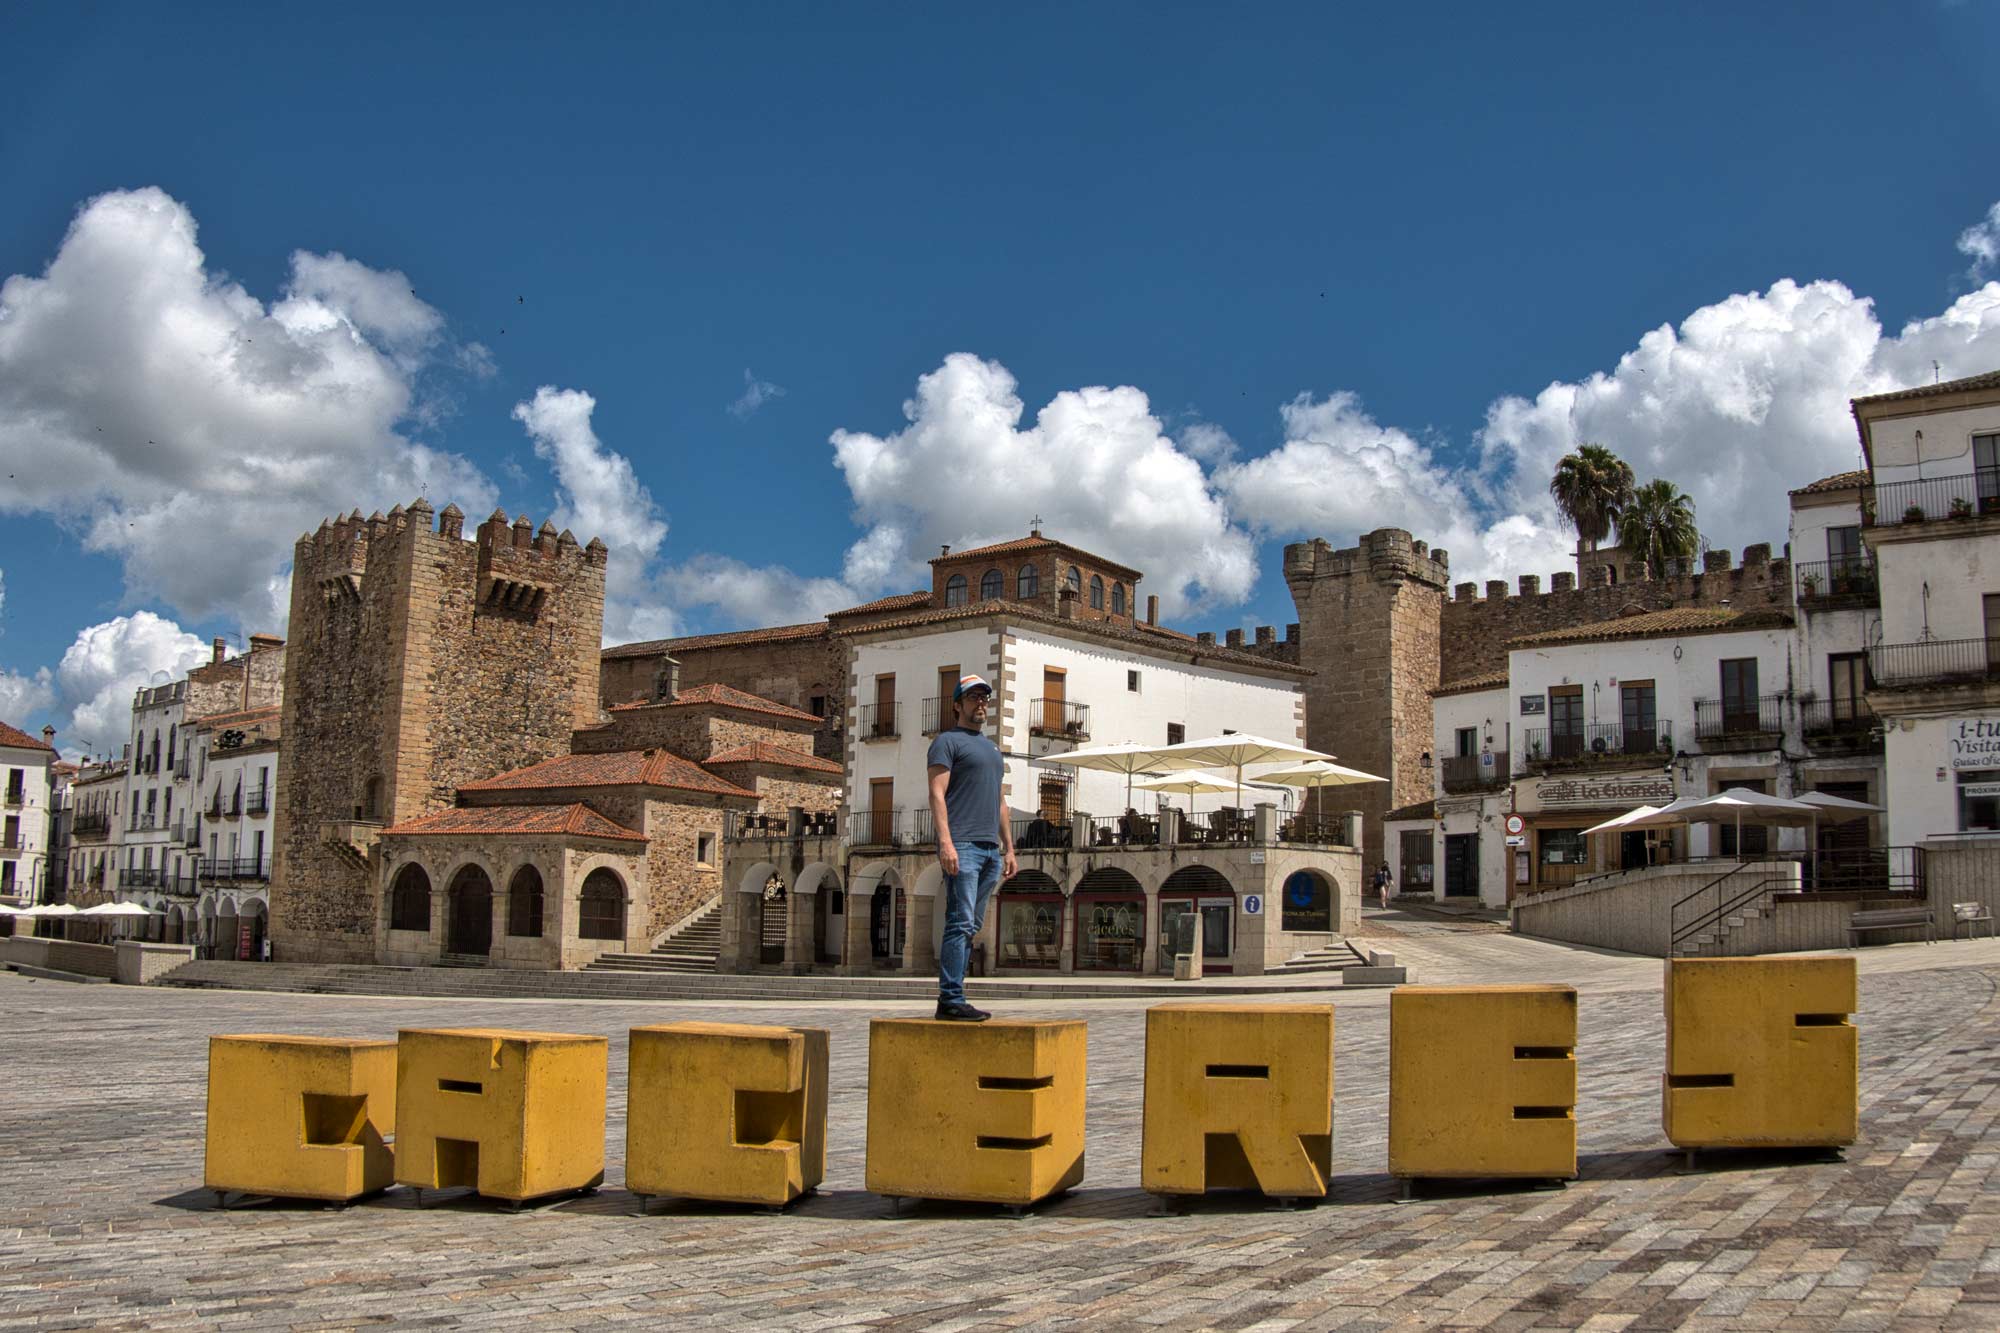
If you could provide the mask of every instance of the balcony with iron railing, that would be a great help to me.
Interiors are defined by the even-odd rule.
[[[1877,571],[1872,561],[1862,556],[1852,556],[1841,559],[1798,563],[1794,568],[1798,603],[1802,610],[1823,611],[1879,606],[1880,598]]]
[[[1598,767],[1629,766],[1629,762],[1674,753],[1671,722],[1662,720],[1648,727],[1627,727],[1617,724],[1592,724],[1562,728],[1538,727],[1524,729],[1525,763],[1530,771],[1549,772]]]
[[[97,811],[86,811],[77,813],[72,822],[72,835],[78,838],[100,839],[108,836],[111,822],[108,813]]]
[[[1695,740],[1705,750],[1723,750],[1751,748],[1774,748],[1783,734],[1788,694],[1778,693],[1751,698],[1699,699],[1695,701]]]
[[[260,785],[244,794],[244,812],[251,817],[258,817],[268,813],[270,806],[270,794],[268,786]]]
[[[899,737],[899,704],[893,702],[883,703],[861,705],[859,712],[857,736],[862,741],[892,740]]]
[[[130,831],[138,832],[151,831],[156,827],[156,815],[150,812],[141,814],[135,813],[131,822]]]
[[[789,813],[725,813],[724,841],[775,840],[794,838],[831,838],[841,836],[843,826],[838,812],[802,812],[798,829],[794,831]]]
[[[854,846],[858,848],[905,849],[932,847],[936,845],[935,826],[929,809],[906,810],[900,806],[872,809],[858,809],[851,812],[849,825]]]
[[[1863,699],[1855,698],[1821,699],[1808,697],[1801,699],[1798,706],[1802,736],[1808,746],[1817,749],[1834,749],[1846,751],[1867,747],[1879,753],[1882,747],[1882,736],[1878,719]]]
[[[1869,673],[1876,688],[1900,688],[1982,683],[2000,678],[2000,638],[1951,640],[1933,639],[1907,643],[1877,645],[1869,649]]]
[[[5,788],[4,797],[4,804],[9,807],[19,807],[25,804],[25,787],[21,785],[10,785]]]
[[[212,859],[204,858],[199,859],[199,874],[201,879],[208,882],[225,881],[265,881],[269,879],[269,858],[225,858]]]
[[[1440,779],[1446,794],[1461,794],[1492,790],[1507,785],[1511,778],[1510,755],[1505,749],[1472,755],[1445,757],[1440,767]]]
[[[126,867],[119,870],[119,880],[121,887],[158,887],[162,880],[162,873],[159,869],[151,867]]]
[[[1088,740],[1090,722],[1089,705],[1065,700],[1044,698],[1031,701],[1028,714],[1030,735],[1060,737],[1068,740],[1079,741]]]
[[[186,846],[190,848],[200,847],[200,822],[198,818],[189,822],[184,841]]]
[[[184,754],[176,762],[173,769],[173,775],[176,779],[185,780],[191,776],[191,762],[188,756]]]
[[[1863,509],[1863,524],[1879,527],[1968,519],[1978,515],[2000,513],[2000,468],[1988,467],[1953,475],[1879,484],[1871,487]]]
[[[923,736],[934,736],[941,730],[950,729],[955,723],[950,696],[933,696],[922,701]],[[986,730],[988,734],[997,734],[997,713],[989,712]]]

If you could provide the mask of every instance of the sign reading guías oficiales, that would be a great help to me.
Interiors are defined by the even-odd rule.
[[[1981,718],[1961,718],[1950,723],[1948,733],[1950,757],[1949,766],[1953,771],[2000,769],[2000,720]]]

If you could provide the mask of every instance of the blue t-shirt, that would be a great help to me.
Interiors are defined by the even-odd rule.
[[[950,771],[945,794],[946,813],[953,842],[999,842],[998,812],[1004,763],[996,744],[980,731],[956,727],[940,732],[930,744],[926,767],[945,767]]]

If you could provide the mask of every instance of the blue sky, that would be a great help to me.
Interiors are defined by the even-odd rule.
[[[1448,8],[1021,6],[988,17],[821,6],[634,7],[582,18],[529,7],[299,11],[48,6],[10,13],[11,76],[0,97],[0,426],[0,719],[58,726],[71,749],[112,743],[135,680],[183,667],[209,636],[281,628],[284,554],[320,515],[414,495],[564,521],[615,546],[611,639],[792,619],[916,583],[936,545],[1017,535],[1030,520],[1144,569],[1178,624],[1211,628],[1292,618],[1277,566],[1282,542],[1396,523],[1447,547],[1465,579],[1559,569],[1566,539],[1542,500],[1549,465],[1579,439],[1597,439],[1689,490],[1716,545],[1783,539],[1783,489],[1854,464],[1848,395],[2000,366],[2000,96],[1985,66],[2000,43],[2000,9],[1966,5]]]

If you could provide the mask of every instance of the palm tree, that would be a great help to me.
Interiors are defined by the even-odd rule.
[[[1634,476],[1631,467],[1602,445],[1586,443],[1559,461],[1550,485],[1550,492],[1560,513],[1578,533],[1581,551],[1596,550],[1633,496]]]
[[[1629,555],[1643,562],[1648,578],[1659,578],[1670,561],[1691,562],[1701,543],[1696,526],[1694,501],[1669,480],[1656,479],[1638,488],[1616,518],[1619,547]]]

